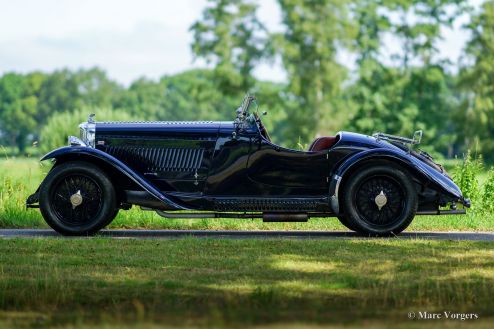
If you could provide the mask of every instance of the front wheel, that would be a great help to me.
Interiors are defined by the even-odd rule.
[[[92,235],[108,224],[117,209],[116,196],[114,188],[109,178],[98,167],[86,162],[68,162],[57,166],[52,170],[43,182],[40,188],[40,209],[43,216],[48,225],[58,232],[65,235]]]
[[[347,220],[351,227],[355,227],[358,232],[365,234],[382,236],[400,233],[409,226],[415,215],[417,209],[418,201],[417,192],[414,187],[413,183],[406,172],[391,164],[389,165],[380,165],[365,167],[353,175],[345,184],[343,194],[343,205]]]

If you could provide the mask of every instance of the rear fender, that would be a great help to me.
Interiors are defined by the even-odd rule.
[[[461,191],[451,179],[423,162],[404,151],[400,150],[394,150],[378,148],[360,152],[351,156],[342,163],[335,172],[330,183],[330,200],[332,209],[336,214],[340,213],[339,203],[341,191],[341,184],[353,170],[369,160],[388,160],[404,167],[414,176],[420,179],[422,184],[429,184],[439,192],[465,204],[465,201]]]
[[[139,173],[135,171],[118,159],[108,154],[97,149],[81,146],[69,146],[57,149],[50,152],[41,158],[41,161],[52,159],[59,161],[74,160],[88,160],[89,162],[96,159],[102,161],[124,175],[164,204],[174,209],[181,210],[190,210],[192,209],[179,200],[162,192],[158,189],[144,177]]]

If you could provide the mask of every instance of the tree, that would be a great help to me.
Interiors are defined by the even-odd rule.
[[[194,23],[191,27],[194,37],[192,48],[194,55],[199,58],[203,58],[214,66],[215,79],[221,91],[226,94],[237,94],[247,92],[253,85],[255,81],[252,75],[253,70],[269,53],[267,33],[263,25],[257,18],[257,4],[248,0],[209,0],[209,5],[203,12],[202,19]]]
[[[401,52],[392,56],[405,68],[418,62],[427,64],[433,62],[438,52],[437,43],[441,37],[442,27],[451,27],[457,17],[459,16],[469,8],[468,2],[463,0],[379,0],[377,8],[384,9],[385,15],[389,18],[393,17],[392,22],[391,31],[401,44]]]
[[[215,72],[208,70],[193,70],[171,76],[165,76],[159,81],[164,91],[164,100],[163,102],[164,110],[158,118],[168,120],[225,120],[225,118],[233,118],[235,109],[242,100],[237,94],[223,93],[218,89],[214,80]]]
[[[384,0],[380,1],[362,1],[356,4],[354,14],[358,22],[359,32],[355,41],[355,48],[357,53],[358,81],[348,89],[357,111],[349,126],[365,133],[380,131],[408,136],[416,129],[426,129],[426,136],[441,136],[435,139],[435,149],[445,154],[452,154],[453,126],[451,119],[456,103],[454,95],[454,79],[446,70],[448,63],[437,56],[437,42],[441,37],[441,28],[451,26],[457,14],[465,10],[464,2],[456,0],[427,0],[421,1]],[[383,58],[380,42],[383,36],[392,34],[403,46],[400,51],[389,58]],[[394,58],[396,66],[388,66]]]
[[[483,4],[481,13],[475,15],[467,26],[471,32],[472,36],[466,47],[466,54],[470,57],[472,65],[463,67],[460,76],[460,84],[465,95],[463,103],[457,115],[457,120],[460,124],[463,141],[467,148],[476,148],[476,143],[479,143],[486,160],[491,162],[494,161],[494,45],[494,1],[490,0]]]
[[[114,102],[114,108],[123,109],[134,115],[141,117],[141,120],[157,120],[165,115],[165,89],[161,83],[142,78],[133,82],[126,91],[122,93],[121,97]]]
[[[116,83],[108,79],[105,72],[97,68],[93,68],[87,70],[83,69],[73,72],[66,69],[56,71],[48,76],[41,86],[39,101],[38,118],[39,122],[45,122],[50,115],[56,112],[72,111],[84,106],[101,107],[106,107],[111,106],[122,90]]]
[[[58,70],[48,75],[41,87],[38,103],[37,119],[41,122],[46,122],[49,116],[54,113],[74,110],[82,105],[80,101],[78,87],[77,83],[73,76],[73,73],[67,69],[62,70]]]
[[[28,137],[34,135],[38,126],[37,115],[37,111],[38,97],[41,85],[45,77],[42,73],[35,72],[25,76],[14,73],[9,73],[0,78],[0,127],[3,137],[9,146],[17,146],[21,153],[24,151],[28,143]]]
[[[40,132],[40,137],[39,146],[42,153],[45,153],[56,148],[66,145],[68,136],[79,136],[79,124],[87,120],[88,114],[95,113],[97,121],[134,121],[139,119],[124,111],[119,110],[115,110],[111,108],[89,107],[84,106],[84,107],[78,110],[54,113],[47,121]]]
[[[282,34],[275,36],[276,49],[280,49],[284,67],[288,75],[289,81],[288,89],[294,105],[287,108],[289,119],[288,123],[292,132],[290,138],[295,144],[299,136],[304,144],[314,137],[313,133],[325,134],[338,128],[336,123],[341,113],[345,113],[346,109],[341,108],[340,95],[342,85],[347,77],[345,67],[337,61],[338,50],[349,43],[355,33],[349,14],[347,1],[341,0],[313,0],[309,1],[301,0],[279,0],[285,30]]]
[[[115,98],[119,96],[123,89],[116,82],[112,81],[107,77],[106,72],[98,68],[92,68],[88,69],[81,69],[74,73],[73,72],[72,78],[77,88],[77,97],[79,100],[81,106],[96,107],[110,107],[115,102]]]

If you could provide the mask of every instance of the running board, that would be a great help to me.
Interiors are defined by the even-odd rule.
[[[168,212],[157,210],[156,212],[162,217],[171,219],[214,218],[238,218],[249,219],[262,218],[264,222],[307,222],[309,218],[334,217],[334,213],[284,213],[254,213],[214,212]]]

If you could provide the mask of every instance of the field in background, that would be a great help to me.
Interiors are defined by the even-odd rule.
[[[87,239],[0,239],[0,327],[14,328],[59,326],[116,328],[136,322],[143,328],[159,324],[182,328],[202,326],[215,327],[249,327],[263,324],[263,327],[293,328],[342,324],[358,328],[369,325],[373,327],[420,327],[431,325],[438,327],[457,327],[464,325],[488,328],[494,319],[494,247],[493,243],[460,241],[391,240],[296,240],[282,239],[212,240],[208,239],[140,240],[95,238]],[[479,320],[412,321],[408,319],[408,312],[421,312],[477,313]]]
[[[47,227],[38,210],[25,208],[25,199],[34,192],[50,168],[50,163],[46,162],[42,164],[35,159],[15,158],[0,161],[0,228],[30,228]],[[129,211],[121,211],[109,228],[183,229],[246,230],[346,230],[336,218],[322,219],[312,219],[307,223],[264,223],[260,220],[230,219],[206,219],[172,220],[162,218],[153,212],[143,211],[136,207]],[[427,230],[450,231],[455,230],[492,231],[494,227],[494,215],[470,211],[464,216],[417,216],[408,230]]]

